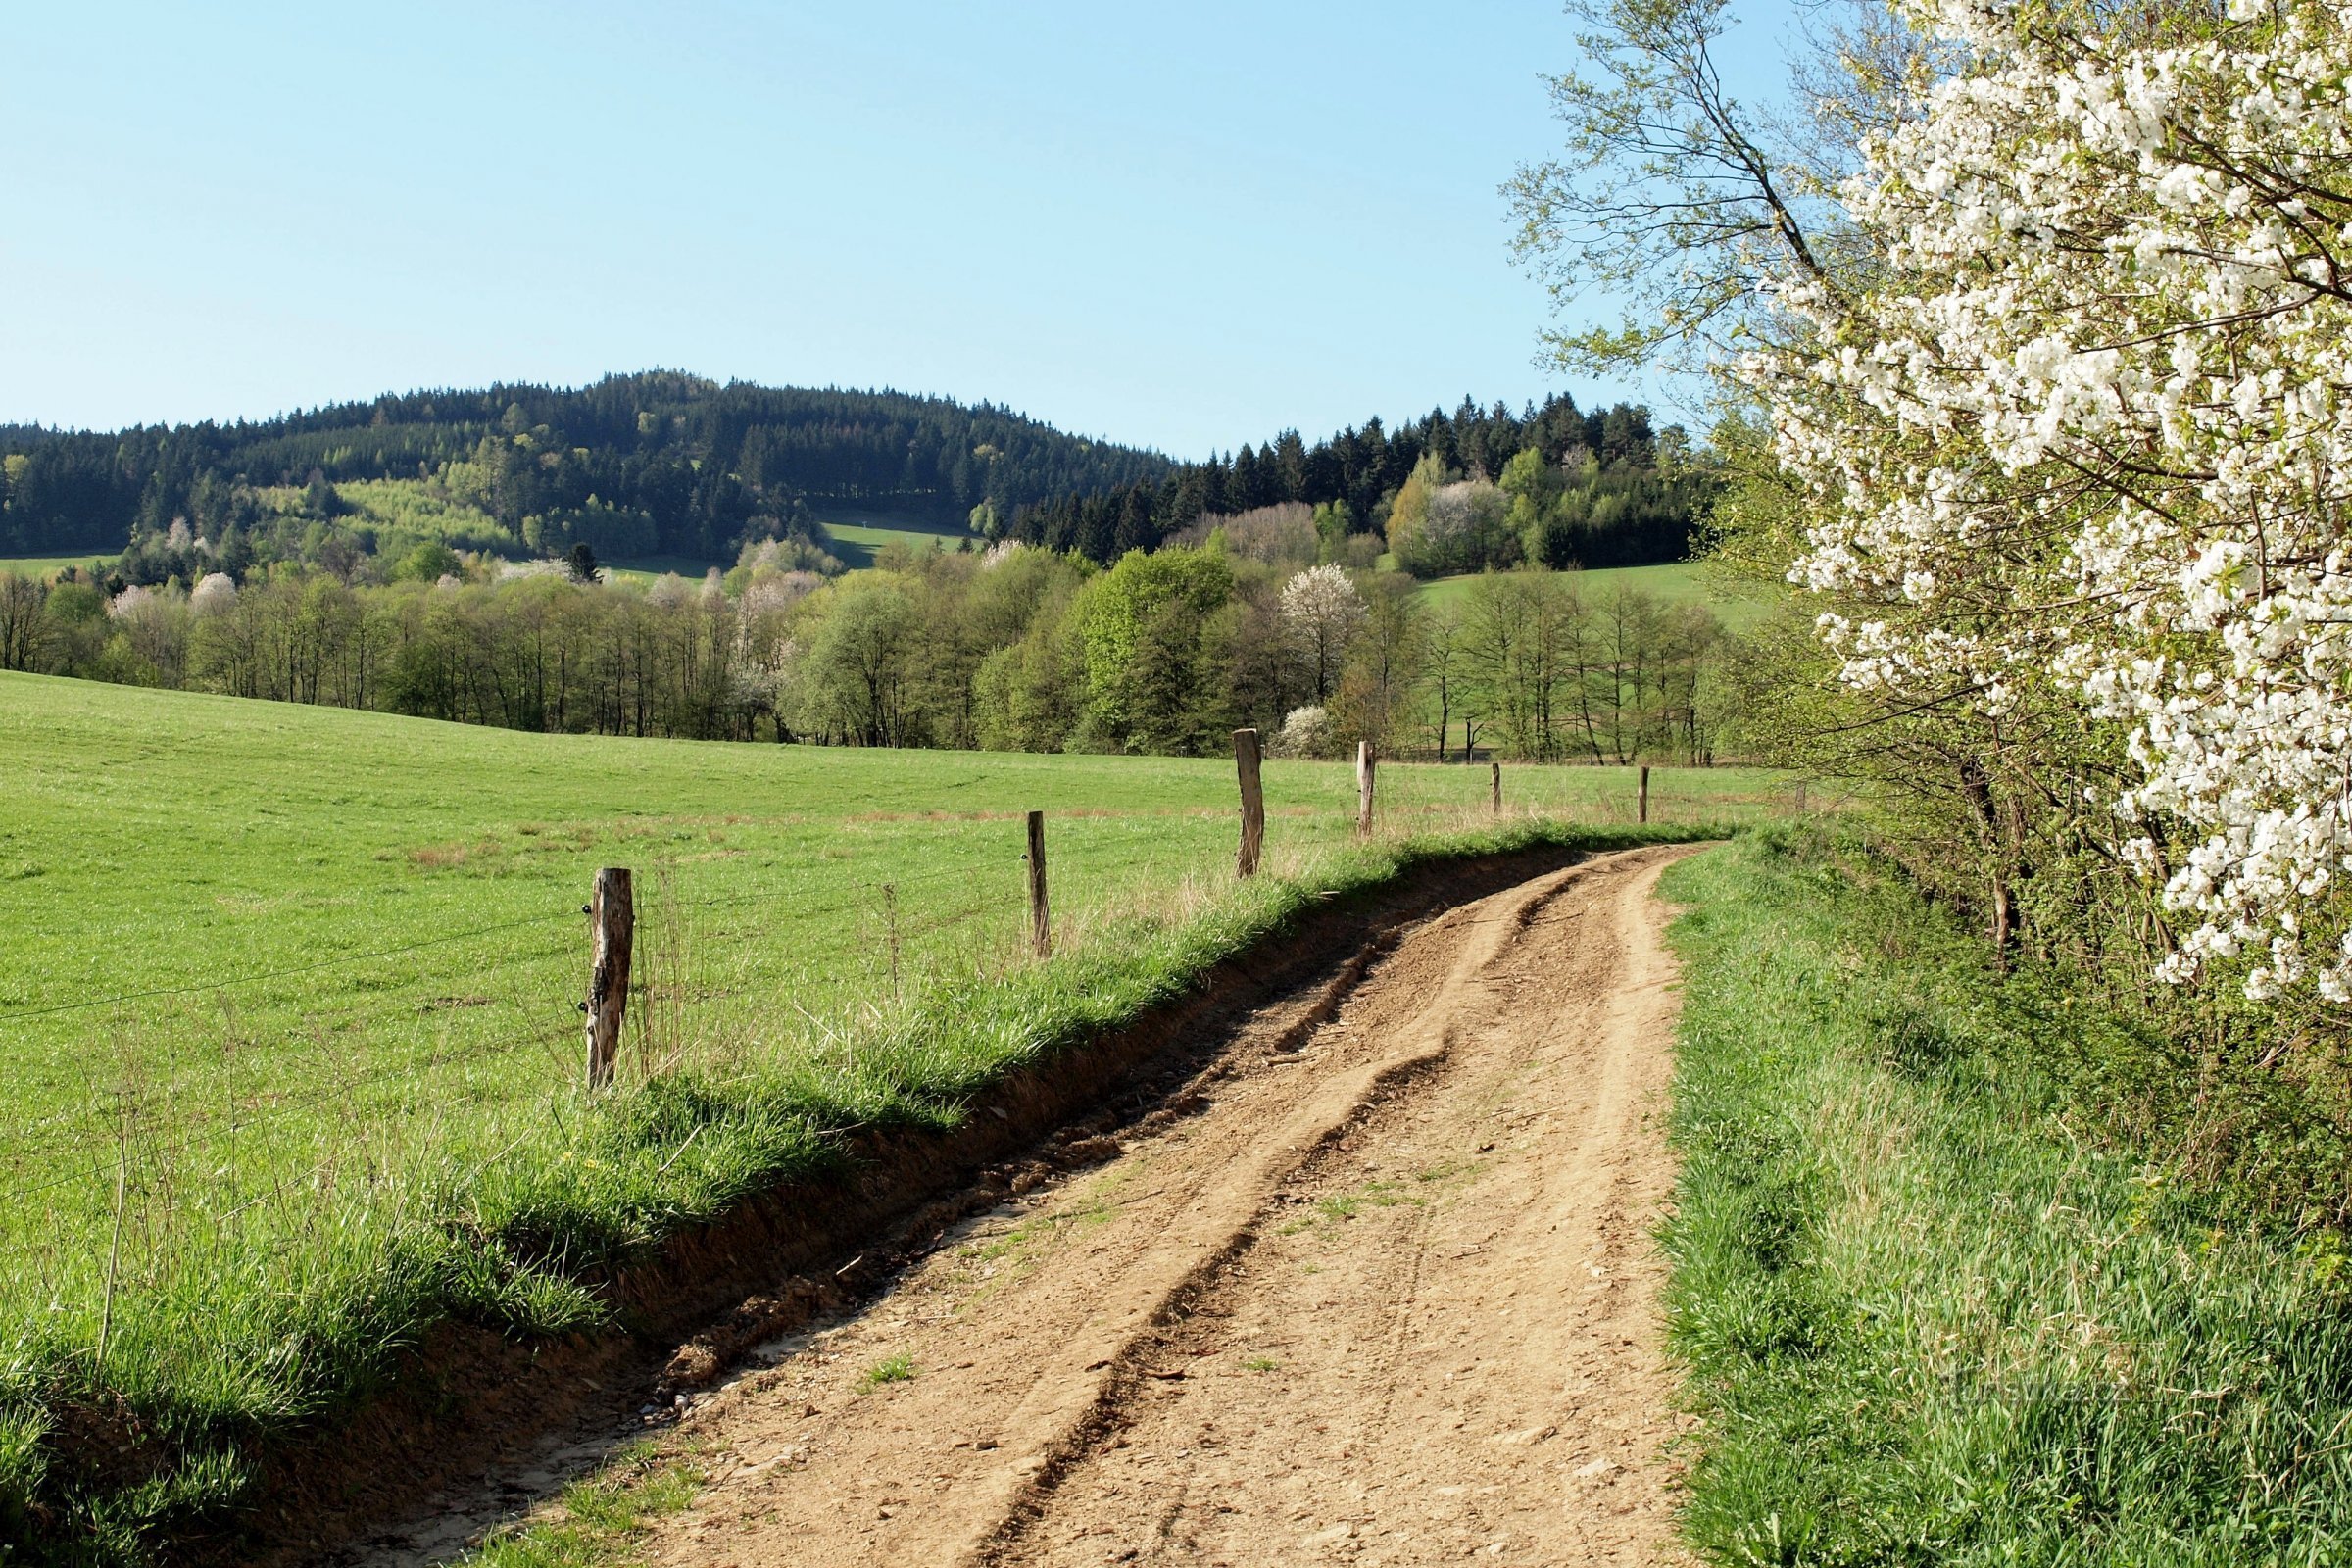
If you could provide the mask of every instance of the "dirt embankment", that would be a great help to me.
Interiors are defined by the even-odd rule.
[[[859,1310],[755,1348],[750,1372],[693,1408],[683,1425],[713,1472],[695,1506],[662,1526],[648,1553],[660,1565],[1260,1563],[1671,1562],[1670,1382],[1660,1357],[1650,1228],[1671,1187],[1660,1126],[1674,1004],[1653,883],[1677,848],[1602,857],[1463,905],[1377,948],[1352,972],[1260,1009],[1157,1113],[1101,1140],[1107,1162],[1022,1191],[957,1224]]]

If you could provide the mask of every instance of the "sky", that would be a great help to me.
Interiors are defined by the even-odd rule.
[[[1195,458],[1296,427],[1311,438],[1367,418],[1570,389],[1584,404],[1645,390],[1569,381],[1536,364],[1547,304],[1512,258],[1503,180],[1559,145],[1543,76],[1574,66],[1574,25],[1551,0],[1318,3],[757,3],[190,6],[80,3],[11,8],[0,140],[11,151],[0,268],[0,419],[84,427],[265,416],[392,390],[523,380],[573,384],[655,366],[773,384],[885,386],[1004,404],[1072,430]]]

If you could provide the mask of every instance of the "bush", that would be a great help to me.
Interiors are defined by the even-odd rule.
[[[1295,709],[1287,715],[1282,729],[1269,746],[1269,755],[1277,758],[1312,760],[1331,757],[1336,749],[1334,730],[1326,709],[1320,706],[1307,706]]]

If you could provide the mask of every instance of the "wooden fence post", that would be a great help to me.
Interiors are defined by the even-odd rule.
[[[1233,732],[1241,800],[1241,832],[1237,858],[1237,875],[1242,878],[1251,877],[1257,872],[1264,833],[1264,810],[1261,787],[1259,734],[1255,728],[1242,728]]]
[[[1642,823],[1646,823],[1648,819],[1650,767],[1642,764],[1639,771],[1638,802],[1638,820]]]
[[[1046,864],[1044,815],[1039,809],[1027,812],[1028,902],[1033,955],[1041,959],[1051,956],[1051,922]]]
[[[1368,741],[1359,740],[1356,765],[1359,796],[1358,833],[1367,836],[1373,831],[1376,758]]]
[[[1805,780],[1800,778],[1796,783],[1795,808],[1796,812],[1801,815],[1805,813],[1807,808],[1807,785]]]
[[[1499,761],[1493,761],[1491,765],[1491,804],[1493,812],[1498,815],[1502,808],[1502,777]]]
[[[587,1078],[591,1090],[610,1084],[624,1018],[633,950],[633,902],[631,873],[627,868],[608,867],[597,871],[590,907],[592,956],[590,986],[586,1002]]]

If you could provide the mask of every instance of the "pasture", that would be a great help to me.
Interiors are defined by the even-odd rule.
[[[518,734],[356,711],[0,675],[0,1057],[11,1112],[0,1140],[0,1308],[8,1322],[0,1419],[30,1447],[55,1402],[114,1396],[193,1443],[224,1420],[265,1430],[341,1396],[435,1316],[455,1312],[535,1333],[583,1326],[602,1310],[568,1277],[826,1158],[828,1129],[867,1122],[938,1123],[986,1077],[1147,1003],[1323,890],[1392,875],[1406,849],[1559,833],[1540,816],[1608,828],[1632,822],[1629,769],[1507,768],[1505,820],[1488,815],[1486,768],[1390,764],[1373,843],[1354,840],[1352,770],[1342,763],[1268,762],[1268,874],[1236,888],[1231,760],[868,751]],[[579,1089],[587,886],[605,863],[637,872],[640,945],[620,1094],[584,1108]],[[1786,787],[1758,772],[1657,770],[1651,814],[1667,830],[1778,815]],[[1025,955],[1021,811],[1046,810],[1057,956],[1041,965]],[[244,1472],[203,1461],[141,1509],[232,1496]]]
[[[66,569],[80,567],[104,567],[114,559],[109,555],[93,552],[85,555],[57,555],[16,558],[0,558],[0,574],[14,574],[41,580],[51,579]]]
[[[987,543],[960,526],[909,520],[860,513],[831,513],[820,519],[835,542],[835,553],[851,570],[870,568],[885,549],[896,543],[915,552],[953,550],[968,539],[976,550]]]

